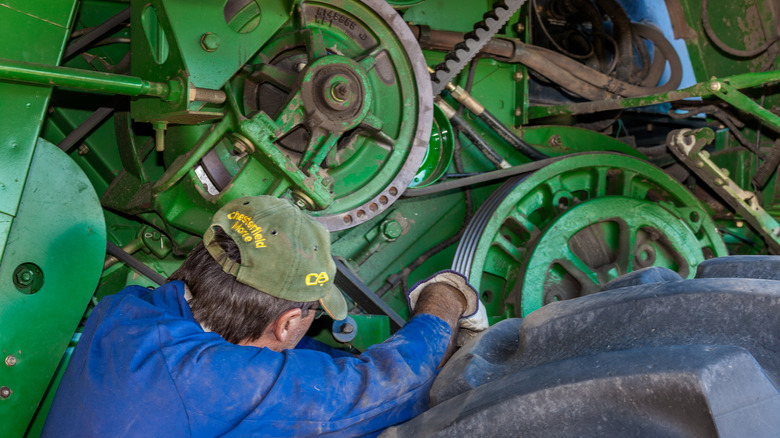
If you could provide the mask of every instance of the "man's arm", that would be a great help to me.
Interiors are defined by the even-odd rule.
[[[467,303],[463,294],[455,288],[449,285],[441,283],[434,283],[426,286],[420,294],[415,307],[413,316],[423,313],[431,314],[438,317],[445,321],[449,326],[451,330],[451,338],[444,356],[439,364],[439,368],[446,362],[453,353],[458,331],[458,322],[463,313],[466,308]]]

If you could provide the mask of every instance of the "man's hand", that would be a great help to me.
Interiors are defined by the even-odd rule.
[[[409,290],[407,297],[410,309],[415,313],[431,313],[447,321],[453,331],[453,335],[457,341],[456,345],[460,346],[488,327],[487,316],[484,307],[480,301],[478,292],[471,286],[463,275],[454,271],[441,271],[433,276],[418,283]],[[458,301],[465,304],[454,323],[438,313],[429,312],[426,303],[426,311],[420,311],[420,300],[429,293],[438,294],[451,300],[456,300],[452,293],[460,294]],[[451,342],[445,361],[451,352],[453,346]],[[461,329],[457,330],[456,325]]]
[[[458,332],[458,323],[466,307],[467,303],[466,299],[462,293],[457,289],[449,285],[441,283],[432,283],[424,287],[419,293],[416,298],[416,302],[413,309],[413,315],[424,313],[430,314],[438,317],[445,321],[450,327],[452,334],[448,347],[442,360],[438,367],[441,367],[446,362],[453,353]]]

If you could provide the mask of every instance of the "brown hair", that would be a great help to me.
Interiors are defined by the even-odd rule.
[[[296,308],[301,308],[305,317],[309,310],[317,307],[318,302],[296,302],[274,297],[240,282],[233,276],[223,271],[222,267],[217,263],[200,242],[192,251],[182,265],[169,277],[169,281],[180,280],[186,284],[192,295],[189,305],[196,320],[203,326],[219,334],[229,342],[236,344],[242,341],[253,341],[261,337],[266,328],[286,311]],[[216,228],[215,240],[226,252],[228,257],[240,263],[240,252],[233,240],[219,228]]]

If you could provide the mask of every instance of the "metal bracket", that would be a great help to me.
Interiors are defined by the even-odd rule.
[[[719,167],[711,160],[708,152],[701,149],[707,144],[711,143],[716,136],[710,128],[702,128],[697,130],[683,129],[670,132],[667,138],[668,147],[675,155],[679,159],[725,201],[731,207],[762,235],[771,253],[780,255],[780,224],[765,210],[759,204],[757,195],[738,186],[734,181],[730,179],[728,170]]]

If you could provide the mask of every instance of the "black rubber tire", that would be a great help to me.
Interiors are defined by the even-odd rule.
[[[776,436],[780,429],[780,394],[777,388],[780,377],[780,279],[730,278],[706,278],[679,280],[661,273],[643,276],[650,283],[628,285],[589,296],[547,305],[522,320],[512,319],[500,322],[459,350],[440,373],[431,390],[433,408],[405,424],[386,430],[384,436]],[[746,265],[756,266],[756,258],[749,263],[736,256],[730,269],[728,257],[712,263],[720,268],[704,268],[704,274],[746,272]],[[762,263],[775,266],[780,258],[770,257]]]

